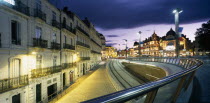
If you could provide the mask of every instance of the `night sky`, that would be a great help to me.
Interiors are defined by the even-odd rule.
[[[174,28],[174,16],[172,12],[174,8],[179,8],[183,9],[183,13],[180,14],[180,26],[184,28],[183,33],[192,40],[194,40],[194,34],[196,29],[200,27],[202,23],[207,22],[210,18],[210,0],[52,0],[50,1],[58,7],[58,8],[62,8],[64,6],[68,6],[70,10],[77,14],[81,18],[87,17],[95,26],[97,30],[105,35],[107,41],[107,45],[111,45],[119,48],[118,44],[121,44],[121,50],[124,43],[122,39],[128,39],[128,47],[132,47],[134,41],[138,40],[139,36],[137,34],[138,31],[142,31],[141,39],[143,40],[147,37],[151,36],[154,31],[160,36],[165,35],[170,28]]]

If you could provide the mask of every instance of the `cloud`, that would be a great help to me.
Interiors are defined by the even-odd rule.
[[[180,14],[180,19],[181,23],[192,23],[206,20],[210,18],[210,14],[209,12],[210,8],[209,4],[210,0],[155,0],[51,0],[55,5],[56,3],[58,7],[67,6],[81,18],[88,17],[91,22],[96,26],[105,29],[128,28],[143,26],[151,24],[174,24],[174,14],[172,14],[172,10],[175,8],[181,8],[185,11],[184,12]],[[105,7],[108,6],[110,7]]]
[[[119,44],[117,43],[106,43],[106,46],[113,46]]]
[[[120,37],[120,35],[106,35],[106,37]]]
[[[108,40],[105,42],[113,42],[113,40]]]
[[[135,39],[132,41],[139,41],[139,39]]]

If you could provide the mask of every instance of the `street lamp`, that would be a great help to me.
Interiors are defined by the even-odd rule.
[[[120,50],[120,44],[118,44],[119,46],[119,52]]]
[[[122,39],[125,40],[126,47],[125,51],[126,49],[126,59],[127,57],[127,39]]]
[[[138,32],[139,36],[139,58],[141,54],[141,42],[140,44],[141,40],[141,33],[143,32],[140,31]]]
[[[179,37],[179,31],[178,33],[179,25],[179,14],[183,12],[183,10],[179,8],[175,9],[174,8],[173,12],[175,16],[175,25],[176,39],[176,56],[179,57],[179,39],[178,41]]]

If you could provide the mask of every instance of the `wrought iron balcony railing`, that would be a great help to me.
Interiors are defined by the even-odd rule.
[[[76,44],[84,47],[90,48],[91,47],[87,44],[85,44],[79,41],[78,40]]]
[[[80,61],[89,60],[90,60],[90,57],[80,57]]]
[[[46,22],[46,14],[45,13],[38,9],[34,9],[34,16],[39,18]]]
[[[54,20],[52,20],[52,26],[53,26],[59,29],[60,27],[60,23],[58,21]]]
[[[36,78],[45,76],[60,72],[62,69],[63,68],[59,65],[60,66],[55,66],[44,68],[40,68],[31,70],[31,78]]]
[[[69,26],[63,23],[62,26],[63,28],[73,33],[74,34],[76,34],[76,30]]]
[[[13,78],[6,79],[0,80],[0,93],[3,92],[13,89],[18,88],[23,86],[28,85],[29,81],[28,83],[28,75],[25,75],[21,76]]]
[[[91,53],[100,54],[102,53],[100,52],[96,52],[98,51],[91,50]]]
[[[100,47],[102,47],[102,46],[92,39],[90,40],[92,41],[97,45]]]
[[[20,0],[16,0],[15,3],[15,4],[12,8],[17,11],[22,13],[28,16],[30,16],[29,9],[29,7],[21,2]]]
[[[138,102],[141,98],[141,102],[148,103],[152,103],[157,99],[157,95],[170,95],[169,97],[167,96],[163,99],[167,99],[169,103],[176,103],[176,101],[178,97],[182,90],[186,90],[190,84],[191,80],[192,81],[196,71],[201,65],[202,67],[203,62],[197,59],[191,59],[193,58],[188,59],[184,58],[156,58],[150,57],[152,58],[129,58],[128,60],[136,61],[139,60],[149,62],[154,62],[167,63],[179,66],[184,68],[184,70],[178,72],[170,75],[163,78],[157,79],[157,80],[134,87],[120,91],[110,94],[93,99],[87,101],[81,102],[84,103],[123,103],[130,100],[133,102]],[[164,91],[168,91],[167,92],[167,94],[159,93],[159,89],[163,89],[168,84],[173,83],[178,81],[179,79],[177,87],[175,87],[176,91],[174,92],[169,92],[168,89],[164,89]],[[161,90],[160,91],[160,92],[163,91],[163,90]],[[164,98],[160,98],[158,99],[162,99]]]
[[[60,44],[55,42],[51,42],[51,49],[60,50],[60,46],[62,46]]]
[[[40,38],[33,38],[33,46],[36,47],[47,48],[48,46],[48,41],[46,40],[44,40]]]
[[[66,49],[75,50],[75,46],[69,44],[63,43],[63,48]]]
[[[81,28],[82,27],[77,26],[77,30],[78,30],[84,34],[89,37],[89,34]]]
[[[76,66],[76,63],[63,63],[62,65],[62,69],[64,69],[71,68]]]

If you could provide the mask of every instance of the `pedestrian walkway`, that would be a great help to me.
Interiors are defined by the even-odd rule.
[[[94,98],[105,95],[111,93],[116,92],[116,91],[109,79],[106,72],[105,64],[101,64],[100,66],[99,64],[99,69],[98,69],[85,79],[82,83],[78,84],[78,86],[72,90],[63,97],[56,102],[57,103],[77,103]]]

